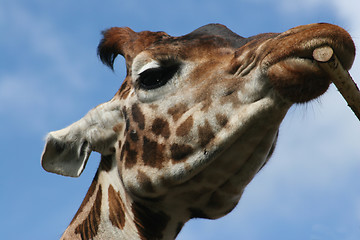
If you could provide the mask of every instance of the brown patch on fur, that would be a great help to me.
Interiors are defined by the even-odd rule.
[[[193,126],[194,121],[192,116],[189,116],[176,130],[176,135],[180,137],[186,136],[191,130],[191,129]]]
[[[90,239],[94,238],[97,234],[98,229],[100,222],[100,217],[101,211],[100,213],[101,208],[102,192],[101,185],[99,185],[99,188],[93,205],[86,219],[80,224],[76,227],[75,232],[76,234],[80,234],[81,235],[81,239]]]
[[[98,178],[99,173],[97,172],[92,182],[90,187],[89,187],[88,191],[79,208],[75,215],[70,224],[72,224],[77,217],[82,211],[85,206],[89,201],[91,197],[94,193],[96,189]]]
[[[205,147],[215,136],[211,127],[210,123],[206,120],[205,119],[205,124],[202,126],[198,126],[198,128],[199,142],[201,147]]]
[[[123,100],[127,98],[130,92],[130,86],[128,85],[128,81],[130,81],[128,77],[126,77],[117,93],[118,97]]]
[[[194,149],[189,145],[184,145],[172,144],[170,148],[171,154],[171,156],[173,160],[173,162],[177,162],[186,160],[187,157],[194,152]]]
[[[220,127],[224,127],[228,122],[228,119],[225,115],[221,114],[216,114],[216,118],[217,122]]]
[[[113,127],[113,131],[117,133],[121,132],[123,129],[124,125],[125,124],[121,123],[119,124],[118,124]]]
[[[120,93],[126,89],[128,84],[128,80],[126,79],[125,79],[122,84],[119,90]]]
[[[163,232],[167,225],[170,220],[170,216],[161,211],[155,211],[138,202],[134,202],[132,206],[132,212],[133,210],[135,224],[138,230],[141,240],[158,239],[163,239]]]
[[[144,172],[140,170],[138,170],[138,172],[137,179],[140,185],[144,187],[143,188],[146,192],[150,192],[151,193],[155,192],[154,187],[152,184],[150,177]]]
[[[206,112],[208,111],[212,104],[212,100],[210,98],[206,99],[204,102],[203,100],[203,105],[201,109],[201,111]]]
[[[169,123],[165,120],[161,118],[157,118],[153,121],[152,128],[152,132],[157,135],[159,136],[160,135],[167,139],[169,138],[170,134]]]
[[[126,89],[122,92],[121,97],[122,100],[125,100],[128,96],[130,92],[130,88],[129,88],[127,89]]]
[[[142,158],[145,165],[148,165],[155,168],[162,168],[164,160],[165,160],[164,157],[163,153],[165,148],[165,146],[156,142],[150,140],[144,136],[143,141],[143,153]]]
[[[205,112],[207,112],[210,108],[212,104],[213,100],[212,102],[211,95],[212,97],[213,93],[214,84],[212,84],[211,77],[205,75],[209,74],[208,71],[209,73],[208,69],[215,69],[219,67],[217,66],[212,66],[206,67],[208,66],[202,66],[206,69],[202,70],[205,72],[200,73],[201,71],[201,69],[197,69],[200,71],[199,74],[199,75],[193,77],[196,79],[209,79],[209,81],[207,85],[206,86],[202,86],[202,91],[198,91],[196,95],[196,102],[201,104],[202,105],[200,111]]]
[[[133,167],[137,162],[137,151],[132,149],[131,148],[129,142],[125,142],[121,155],[121,159],[124,159],[125,156],[125,168],[128,169]]]
[[[241,105],[239,98],[235,89],[231,89],[233,90],[228,90],[220,100],[220,104],[232,103],[233,105],[233,107],[237,107],[240,103]]]
[[[171,115],[175,123],[188,109],[187,105],[183,104],[184,103],[179,103],[168,109],[168,114]]]
[[[128,132],[130,127],[130,120],[129,120],[126,107],[123,107],[122,111],[125,121],[125,131]]]
[[[131,130],[129,134],[130,138],[133,142],[137,142],[139,139],[139,137],[136,131],[135,130]]]
[[[158,110],[159,106],[156,104],[150,104],[149,107],[153,110],[155,111]]]
[[[107,171],[105,172],[109,172],[112,168],[112,155],[106,156],[102,155],[101,158],[100,166],[102,170]]]
[[[138,123],[139,128],[142,130],[144,130],[145,126],[145,119],[144,115],[138,105],[139,104],[133,104],[132,107],[132,112],[133,120],[137,123]]]
[[[115,191],[115,190],[112,185],[110,185],[108,191],[109,211],[109,218],[113,226],[114,226],[120,229],[123,229],[125,225],[125,207],[123,202],[119,194],[119,192]]]

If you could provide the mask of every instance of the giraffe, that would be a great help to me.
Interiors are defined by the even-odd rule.
[[[63,129],[48,133],[41,161],[43,168],[47,171],[76,178],[81,174],[92,151],[100,152],[101,158],[97,172],[81,205],[61,239],[174,239],[187,221],[193,218],[217,219],[229,213],[237,204],[246,186],[267,162],[273,153],[278,136],[279,127],[288,110],[292,105],[311,101],[326,92],[331,80],[312,57],[313,49],[323,46],[331,46],[346,70],[350,69],[355,57],[355,46],[349,34],[339,26],[323,23],[295,27],[282,33],[266,33],[247,38],[239,36],[223,25],[211,23],[183,36],[174,37],[162,32],[135,32],[129,28],[111,28],[103,32],[103,38],[98,47],[98,54],[102,62],[112,69],[117,55],[122,55],[126,61],[127,76],[113,98],[89,111],[82,119]]]

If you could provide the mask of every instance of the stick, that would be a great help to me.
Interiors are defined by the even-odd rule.
[[[313,51],[313,57],[319,64],[323,69],[325,71],[331,76],[333,82],[339,91],[346,101],[348,105],[360,121],[360,93],[359,89],[349,73],[342,66],[338,59],[334,53],[332,48],[328,46],[323,46],[325,47],[318,48]]]

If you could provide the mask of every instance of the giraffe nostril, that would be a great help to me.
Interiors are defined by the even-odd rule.
[[[54,147],[53,149],[55,150],[56,154],[60,154],[65,150],[65,146],[64,145],[59,143],[60,142],[54,142]]]

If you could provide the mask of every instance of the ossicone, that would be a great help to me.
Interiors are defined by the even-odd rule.
[[[147,48],[155,42],[159,41],[164,37],[169,36],[164,32],[156,32],[144,31],[138,33],[127,27],[120,28],[114,27],[102,32],[103,38],[100,42],[98,48],[98,55],[103,63],[112,69],[113,69],[114,62],[118,54],[122,55],[126,59],[127,65],[131,65],[132,61],[139,53]]]

